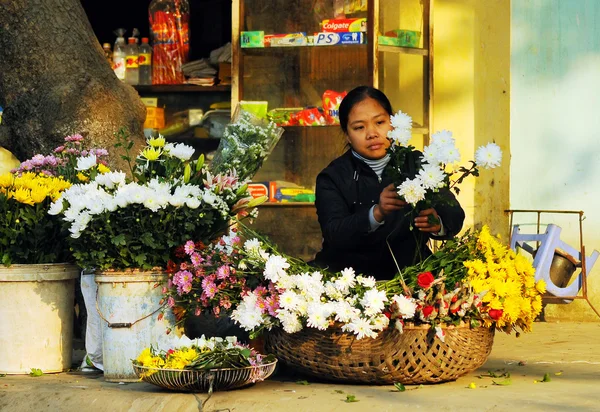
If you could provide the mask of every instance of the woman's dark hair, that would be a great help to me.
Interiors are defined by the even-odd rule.
[[[388,114],[393,115],[392,107],[390,101],[383,92],[375,88],[368,86],[359,86],[350,91],[343,99],[339,107],[339,115],[340,125],[344,133],[347,133],[348,117],[350,112],[354,106],[367,98],[376,99]]]

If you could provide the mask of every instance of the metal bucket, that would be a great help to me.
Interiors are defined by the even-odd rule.
[[[552,261],[549,272],[550,272],[550,279],[557,287],[562,288],[567,287],[577,267],[572,261],[561,253],[555,252]]]
[[[167,281],[168,276],[160,272],[139,272],[97,272],[95,280],[98,285],[96,304],[99,315],[103,321],[102,326],[103,355],[104,377],[106,381],[115,382],[134,382],[139,380],[134,372],[131,361],[137,358],[143,349],[155,344],[165,336],[170,325],[167,319],[158,320],[158,316],[162,306],[161,301],[162,297],[161,284]]]
[[[70,368],[72,361],[72,352],[75,279],[79,277],[80,269],[74,265],[62,264],[16,264],[9,267],[0,266],[0,374],[29,374],[32,368],[40,369],[45,373],[61,372]]]

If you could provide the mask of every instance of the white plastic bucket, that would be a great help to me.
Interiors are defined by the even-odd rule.
[[[40,369],[45,373],[63,372],[71,367],[72,354],[74,300],[74,283],[80,272],[76,266],[64,264],[16,264],[9,267],[0,266],[0,374],[29,374],[32,368]]]
[[[158,320],[158,316],[162,307],[162,283],[167,282],[167,275],[161,272],[97,272],[95,280],[98,285],[97,304],[97,309],[102,321],[103,363],[105,380],[112,382],[134,382],[139,380],[135,374],[132,365],[132,360],[136,359],[144,348],[154,345],[160,340],[165,338],[168,329],[171,324],[167,319]]]

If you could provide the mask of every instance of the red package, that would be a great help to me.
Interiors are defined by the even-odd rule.
[[[300,126],[319,126],[326,125],[327,122],[323,114],[316,108],[307,108],[292,115],[291,121]]]
[[[343,98],[347,95],[346,91],[340,93],[335,91],[330,90],[326,90],[323,95],[322,99],[323,107],[325,113],[325,117],[327,124],[332,125],[339,124],[339,107]]]

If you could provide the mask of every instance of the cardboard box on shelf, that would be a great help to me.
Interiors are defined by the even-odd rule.
[[[164,109],[155,107],[146,107],[147,112],[146,117],[144,124],[144,129],[161,129],[165,127],[165,122]]]
[[[341,32],[337,33],[331,32],[323,32],[319,33],[316,33],[314,39],[314,45],[317,46],[339,45],[358,44],[364,44],[366,40],[365,33],[359,32]]]
[[[367,22],[366,18],[345,18],[343,19],[329,19],[321,21],[321,27],[323,32],[367,32]]]
[[[231,70],[231,63],[219,63],[218,74],[219,84],[223,85],[230,84],[231,84],[232,77]]]

